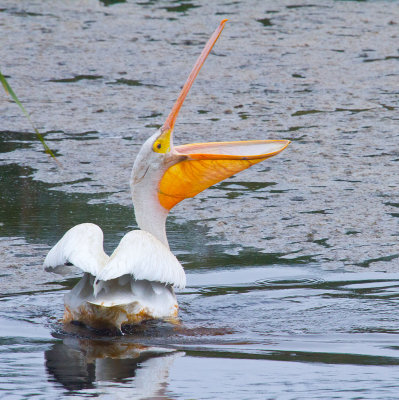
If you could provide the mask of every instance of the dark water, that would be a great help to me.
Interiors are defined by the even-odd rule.
[[[114,1],[14,2],[3,0],[0,6],[0,67],[64,167],[60,169],[45,154],[18,108],[3,95],[0,104],[0,399],[36,398],[175,399],[393,399],[399,396],[399,191],[398,46],[399,3],[388,1],[252,1],[246,2],[152,1],[132,2]],[[254,167],[178,205],[169,218],[167,228],[171,248],[187,270],[188,286],[179,295],[181,326],[150,321],[124,337],[103,337],[78,327],[65,328],[58,322],[63,312],[63,296],[80,278],[71,271],[64,276],[44,272],[41,267],[45,254],[69,227],[82,222],[96,222],[105,232],[105,248],[110,253],[127,231],[136,227],[128,187],[131,164],[142,142],[163,122],[196,57],[211,32],[225,16],[230,20],[189,96],[176,125],[176,142],[281,138],[293,140],[289,148],[275,158]]]

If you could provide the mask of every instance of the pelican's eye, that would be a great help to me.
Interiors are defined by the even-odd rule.
[[[170,139],[171,131],[167,130],[158,137],[154,143],[152,147],[152,151],[159,153],[166,153],[170,151],[171,144],[170,143]]]

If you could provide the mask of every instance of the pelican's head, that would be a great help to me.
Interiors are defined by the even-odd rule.
[[[164,232],[164,221],[170,209],[185,198],[192,197],[210,186],[278,153],[288,146],[289,140],[257,140],[230,142],[219,142],[197,143],[178,146],[173,146],[173,130],[178,113],[198,73],[222,31],[227,20],[223,20],[210,38],[194,66],[176,102],[162,127],[144,143],[135,161],[132,172],[131,182],[132,194],[136,217],[139,227],[152,233],[165,242],[166,234],[157,233],[161,228],[156,228],[157,220],[161,218]]]
[[[137,187],[144,181],[143,185],[149,185],[150,182],[156,185],[157,183],[164,173],[166,168],[174,164],[182,159],[182,156],[177,155],[173,146],[172,131],[170,130],[164,132],[160,129],[149,138],[146,141],[142,146],[135,160],[132,172],[131,183],[132,191],[137,191]]]

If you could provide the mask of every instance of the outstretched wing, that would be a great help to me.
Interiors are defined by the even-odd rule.
[[[70,263],[84,271],[96,276],[110,258],[106,255],[103,249],[103,233],[100,227],[91,223],[83,223],[76,226],[67,231],[63,237],[59,241],[50,251],[46,257],[44,263],[45,270],[51,270],[59,266]]]
[[[186,283],[185,271],[177,259],[164,244],[148,232],[139,230],[129,232],[125,235],[105,266],[97,275],[96,281],[102,280],[105,281],[117,278],[123,275],[130,274],[137,280],[142,280],[155,281],[172,285],[179,288],[184,288]]]

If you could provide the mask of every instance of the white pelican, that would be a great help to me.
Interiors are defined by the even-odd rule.
[[[170,251],[166,235],[165,224],[168,213],[176,204],[186,198],[193,197],[208,187],[280,152],[289,144],[289,140],[253,140],[247,141],[198,143],[174,146],[172,134],[178,113],[200,69],[228,20],[223,20],[204,47],[164,125],[144,143],[134,163],[130,182],[136,220],[139,228],[126,234],[110,257],[103,251],[103,231],[96,225],[87,222],[71,228],[49,252],[43,266],[48,270],[67,264],[72,264],[84,271],[84,276],[72,290],[65,295],[64,323],[75,321],[96,329],[115,328],[120,332],[123,324],[132,324],[151,319],[175,319],[179,309],[173,288],[184,288],[186,281],[185,272],[176,257]]]

